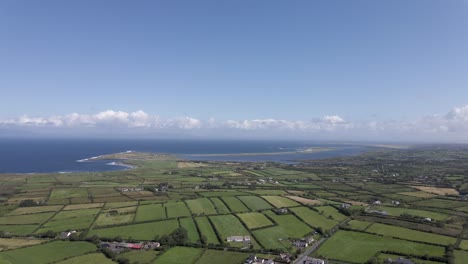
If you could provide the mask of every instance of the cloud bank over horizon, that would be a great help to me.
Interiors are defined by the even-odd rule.
[[[212,118],[204,120],[188,116],[182,116],[171,118],[163,118],[158,115],[149,114],[141,110],[131,112],[108,110],[92,114],[82,114],[74,113],[60,116],[34,117],[25,115],[16,118],[0,119],[0,135],[19,136],[23,135],[38,136],[74,136],[139,137],[157,137],[234,138],[297,139],[322,140],[360,140],[397,141],[468,142],[468,105],[456,107],[442,115],[429,115],[413,120],[370,120],[350,121],[337,115],[328,115],[308,120],[258,119],[238,120],[216,120]]]

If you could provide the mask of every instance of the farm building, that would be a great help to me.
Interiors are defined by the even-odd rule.
[[[307,258],[308,259],[304,260],[302,264],[325,264],[325,261],[321,259],[315,258],[309,258],[311,257]]]
[[[250,242],[251,240],[250,236],[229,236],[231,237],[227,237],[227,242]]]
[[[402,258],[403,257],[399,257],[395,260],[389,258],[384,261],[384,263],[389,264],[414,264],[414,262],[408,259]]]

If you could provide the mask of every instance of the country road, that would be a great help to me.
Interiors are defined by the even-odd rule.
[[[298,258],[292,263],[295,264],[302,264],[305,259],[306,261],[307,256],[309,255],[319,247],[326,239],[327,238],[322,238],[318,241],[312,246],[305,251],[305,252],[298,256]]]

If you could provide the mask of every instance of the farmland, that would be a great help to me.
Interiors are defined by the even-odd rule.
[[[190,263],[201,264],[218,262],[238,264],[251,254],[277,256],[281,252],[294,256],[306,250],[296,244],[303,238],[313,238],[312,244],[319,240],[324,242],[310,255],[328,259],[332,262],[361,263],[379,261],[386,257],[406,256],[416,263],[462,263],[468,253],[468,180],[464,175],[468,158],[468,149],[441,149],[428,151],[424,149],[379,150],[370,154],[328,159],[304,161],[293,165],[269,163],[192,162],[176,160],[170,156],[132,153],[131,157],[139,159],[125,161],[137,167],[130,170],[116,172],[30,175],[4,175],[0,180],[0,191],[4,197],[0,213],[0,262],[31,263],[31,255],[38,255],[38,263],[91,263],[95,259],[101,263],[129,262],[150,263]],[[99,248],[100,242],[118,241],[144,243],[154,240],[161,242],[161,247],[156,250],[133,251],[127,250],[111,254],[103,248]],[[227,237],[250,236],[250,241],[228,242]],[[77,231],[67,238],[60,236],[69,231]],[[434,162],[440,157],[444,157],[443,162]],[[178,240],[173,237],[178,236],[184,239]]]

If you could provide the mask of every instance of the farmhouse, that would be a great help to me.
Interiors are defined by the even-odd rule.
[[[385,264],[414,264],[414,262],[408,259],[402,258],[403,257],[399,257],[395,260],[389,258],[384,261]]]
[[[400,201],[392,200],[392,204],[395,205],[400,205]]]
[[[377,200],[375,201],[374,202],[375,205],[380,205],[382,202],[378,200]]]
[[[279,215],[286,214],[288,213],[288,209],[286,208],[277,208],[279,209],[274,209],[274,212]]]
[[[70,231],[68,232],[64,232],[60,233],[59,237],[62,238],[69,238],[71,235],[76,233],[76,231]]]
[[[341,208],[348,209],[351,207],[351,204],[343,203],[341,204]]]
[[[256,255],[251,255],[245,260],[244,264],[275,264],[275,262],[273,260],[269,259],[257,258]]]
[[[315,240],[312,238],[302,238],[302,239],[294,241],[292,242],[293,246],[298,247],[307,247]]]
[[[250,236],[229,236],[231,237],[227,237],[227,242],[250,242],[251,240]]]

